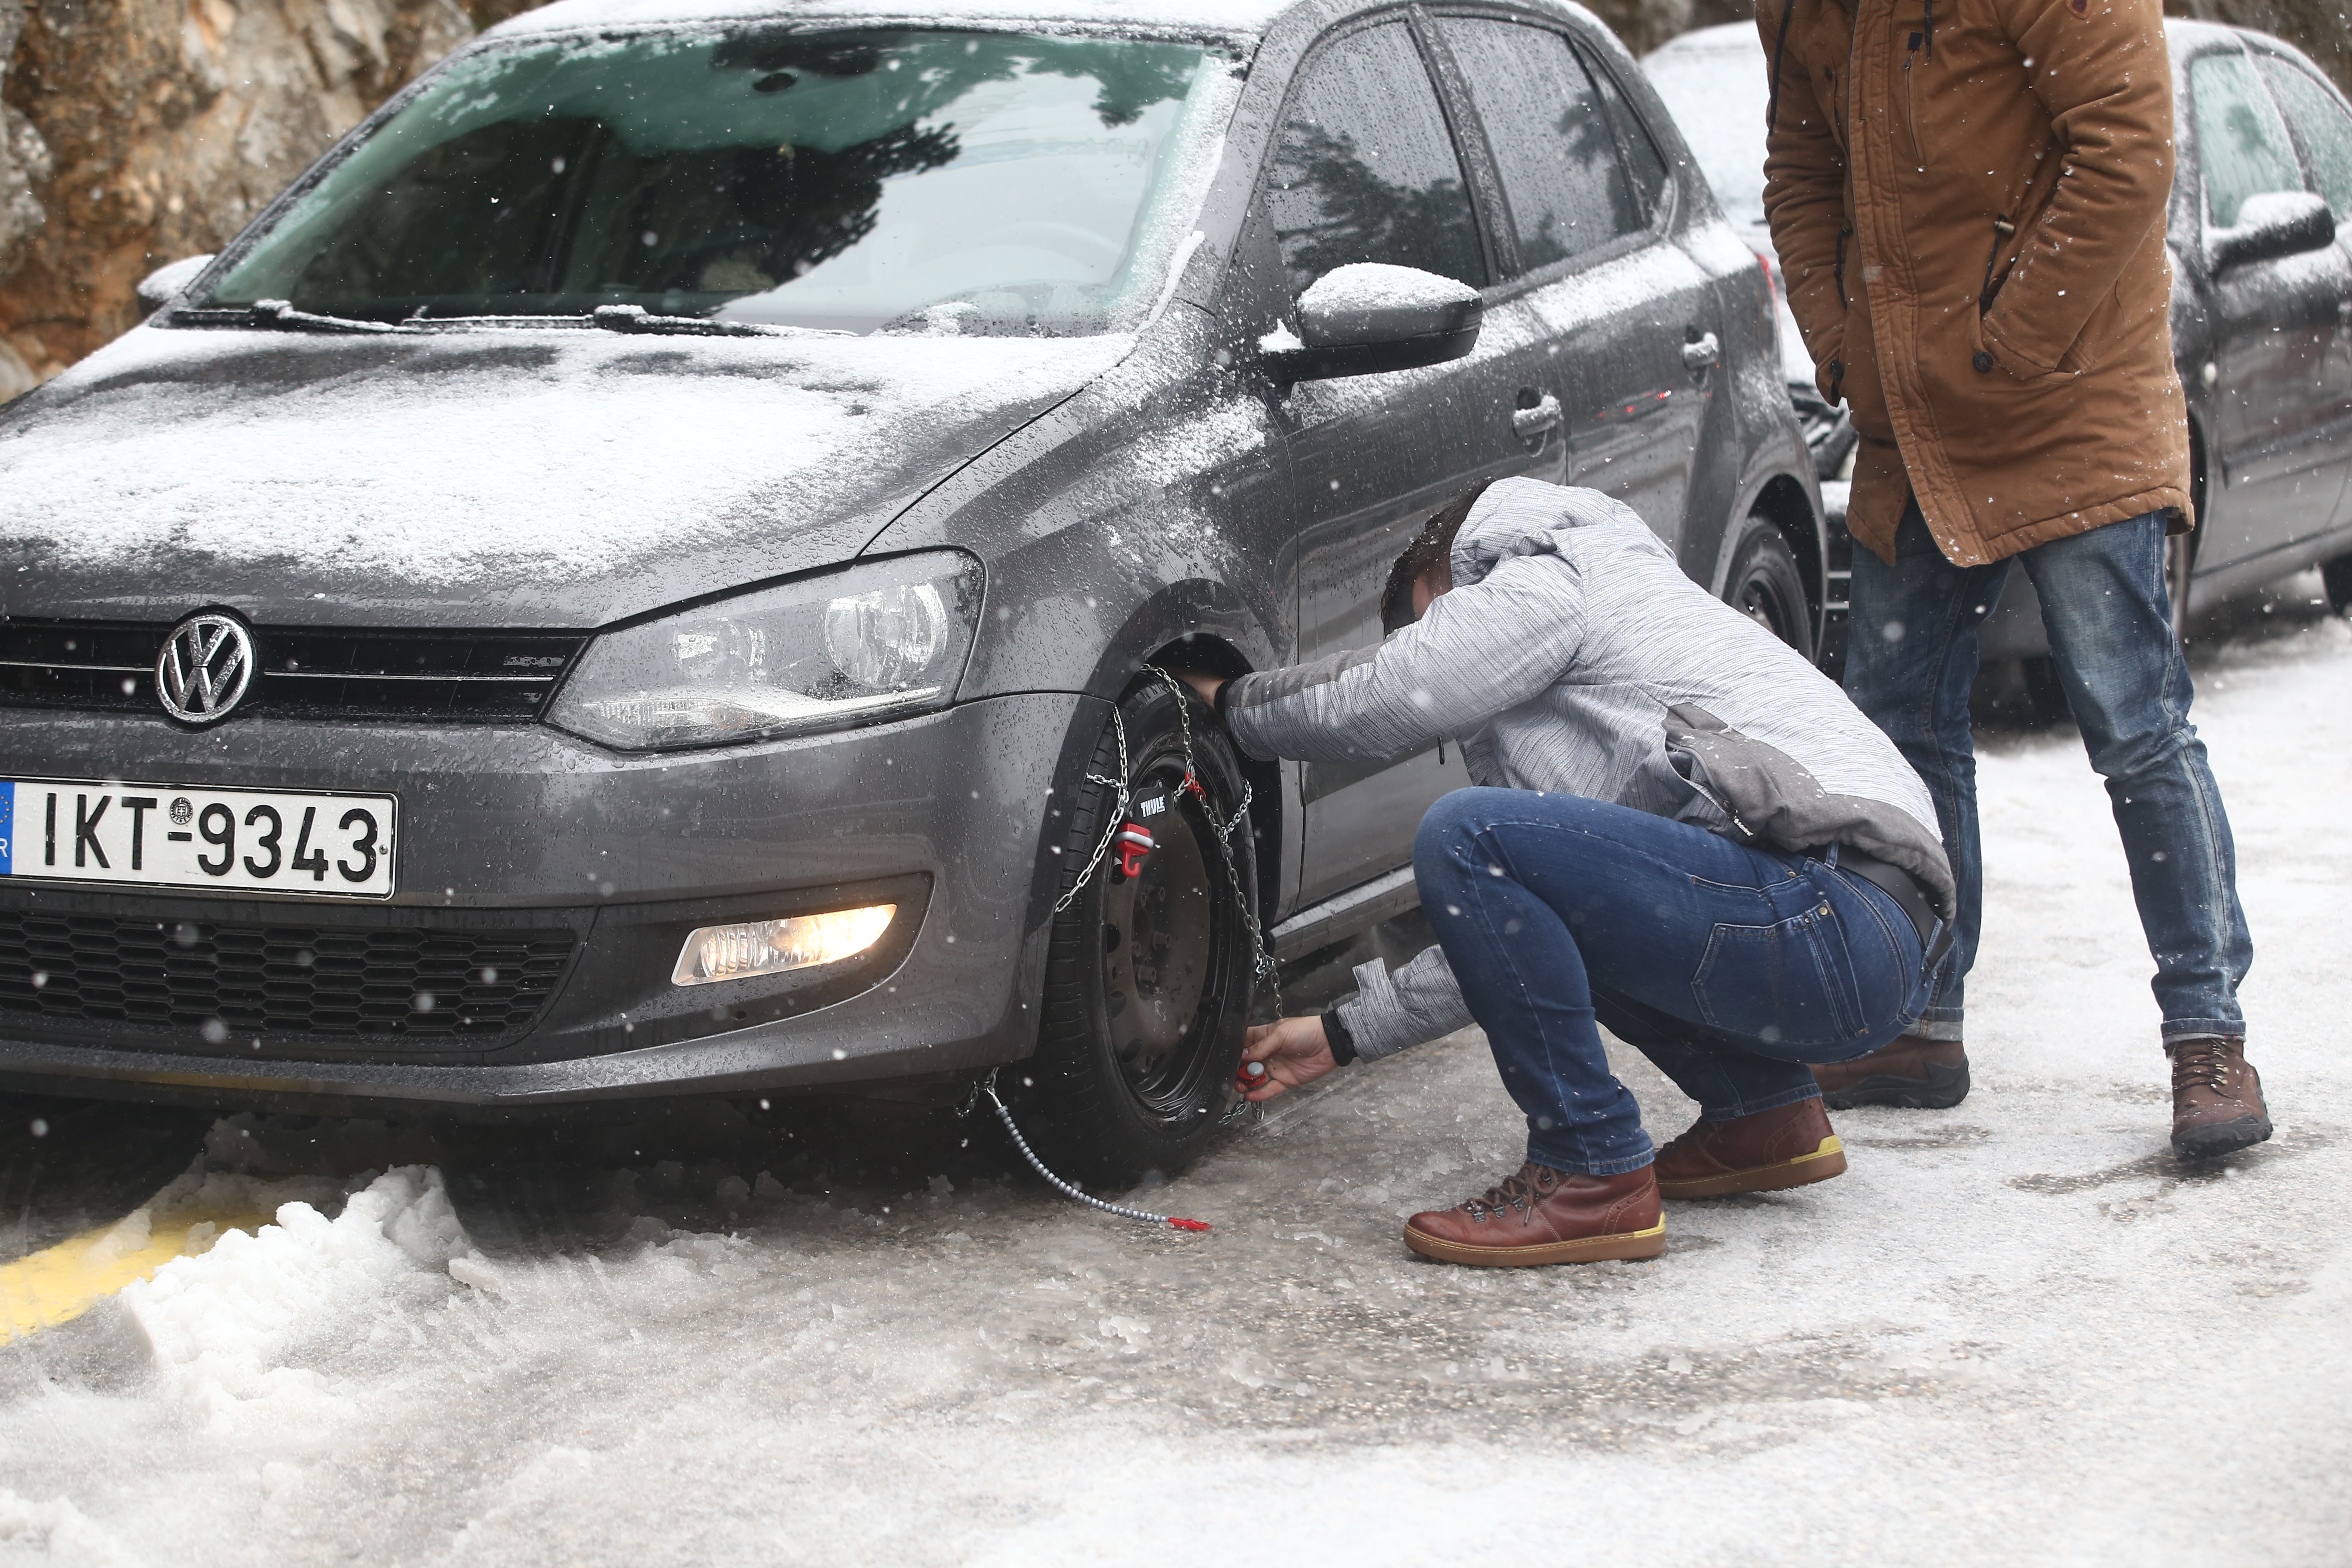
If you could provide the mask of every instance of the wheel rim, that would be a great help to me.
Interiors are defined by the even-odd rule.
[[[1799,607],[1789,603],[1782,588],[1765,570],[1751,570],[1742,582],[1733,602],[1737,607],[1788,645],[1799,647],[1797,636]]]
[[[1114,866],[1107,874],[1102,899],[1103,992],[1108,1039],[1123,1080],[1139,1103],[1162,1118],[1185,1112],[1204,1063],[1202,1005],[1218,978],[1221,936],[1228,914],[1214,895],[1224,882],[1213,863],[1213,836],[1196,800],[1177,791],[1184,775],[1181,763],[1171,760],[1149,763],[1132,789],[1137,801],[1167,798],[1170,807],[1146,820],[1155,843],[1135,878],[1124,878]]]

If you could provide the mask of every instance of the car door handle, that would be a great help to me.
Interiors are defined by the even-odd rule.
[[[1513,409],[1510,417],[1513,429],[1522,439],[1531,439],[1559,426],[1563,417],[1562,407],[1556,395],[1546,392],[1533,406]]]
[[[1686,367],[1694,372],[1705,370],[1718,363],[1721,357],[1720,344],[1717,335],[1710,331],[1704,333],[1684,344],[1681,351],[1683,361]]]

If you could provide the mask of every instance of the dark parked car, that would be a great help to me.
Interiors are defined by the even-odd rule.
[[[2319,564],[2333,607],[2352,608],[2352,105],[2305,57],[2280,39],[2245,28],[2169,19],[2165,26],[2174,66],[2179,158],[2167,228],[2175,275],[2172,311],[2176,354],[2189,405],[2200,529],[2174,545],[2175,615],[2184,626],[2189,610]],[[1760,235],[1766,71],[1760,39],[1753,24],[1733,24],[1685,34],[1643,61],[1725,208]],[[1979,641],[1985,661],[2026,660],[2028,684],[2047,705],[2063,702],[2047,670],[2048,644],[2028,574],[2015,571]],[[1792,391],[1805,416],[1832,524],[1832,559],[1843,559],[1842,464],[1851,465],[1852,430],[1822,410],[1801,342],[1788,352]]]
[[[1389,563],[1427,512],[1474,479],[1520,473],[1598,485],[1640,510],[1694,575],[1813,646],[1823,598],[1819,496],[1781,385],[1765,274],[1713,204],[1634,64],[1586,12],[1548,5],[1275,5],[1206,26],[1185,6],[1066,24],[804,16],[709,23],[693,7],[570,0],[506,23],[384,107],[218,256],[165,269],[149,322],[0,416],[0,1083],[325,1109],[415,1101],[481,1110],[670,1094],[835,1090],[948,1099],[998,1065],[1052,1155],[1097,1178],[1178,1166],[1209,1135],[1253,1001],[1257,932],[1301,976],[1413,908],[1409,846],[1425,805],[1465,780],[1455,747],[1360,768],[1256,766],[1146,667],[1171,657],[1239,671],[1379,640]]]
[[[1830,405],[1816,386],[1811,356],[1787,300],[1763,204],[1764,124],[1769,94],[1759,38],[1754,24],[1732,24],[1691,30],[1642,58],[1643,69],[1676,124],[1703,180],[1775,280],[1775,310],[1783,374],[1822,487],[1829,525],[1826,616],[1817,656],[1823,668],[1834,676],[1843,668],[1851,543],[1843,526],[1844,499],[1849,484],[1856,435],[1842,405]]]

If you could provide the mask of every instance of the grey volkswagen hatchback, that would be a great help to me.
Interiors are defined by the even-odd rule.
[[[1510,473],[1595,484],[1634,505],[1700,579],[1810,648],[1823,615],[1820,500],[1780,378],[1766,276],[1715,206],[1632,59],[1583,10],[1541,4],[1081,5],[1058,14],[976,0],[919,25],[836,5],[564,0],[496,28],[383,108],[285,193],[227,251],[159,273],[147,322],[0,416],[0,1085],[329,1110],[396,1103],[501,1109],[667,1095],[835,1091],[950,1097],[1000,1065],[1052,1156],[1096,1180],[1180,1167],[1211,1133],[1268,955],[1301,973],[1412,908],[1410,841],[1425,805],[1465,780],[1456,747],[1349,769],[1255,765],[1150,668],[1169,657],[1241,671],[1380,639],[1388,565],[1422,517],[1468,482]]]

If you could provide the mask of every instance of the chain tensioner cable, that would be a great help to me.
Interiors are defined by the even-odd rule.
[[[1212,831],[1234,904],[1247,931],[1252,951],[1252,977],[1271,988],[1278,1016],[1282,1007],[1278,966],[1267,946],[1256,907],[1243,883],[1232,838],[1250,812],[1255,792],[1246,779],[1233,815],[1224,816],[1201,775],[1190,718],[1192,696],[1171,673],[1157,666],[1146,666],[1175,699],[1185,772],[1176,793],[1192,796]],[[1103,832],[1081,872],[1053,907],[1053,915],[1064,913],[1094,879],[1125,823],[1131,799],[1129,751],[1122,715],[1115,704],[1110,713],[1118,763],[1115,778],[1089,772],[1085,778],[1113,793]],[[1025,1161],[1053,1188],[1076,1200],[1115,1215],[1187,1231],[1207,1231],[1210,1224],[1123,1206],[1090,1195],[1048,1169],[1022,1133],[996,1088],[993,1069],[976,1088],[966,1112],[984,1095]],[[1221,1121],[1227,1124],[1248,1112],[1252,1104],[1244,1099]]]

